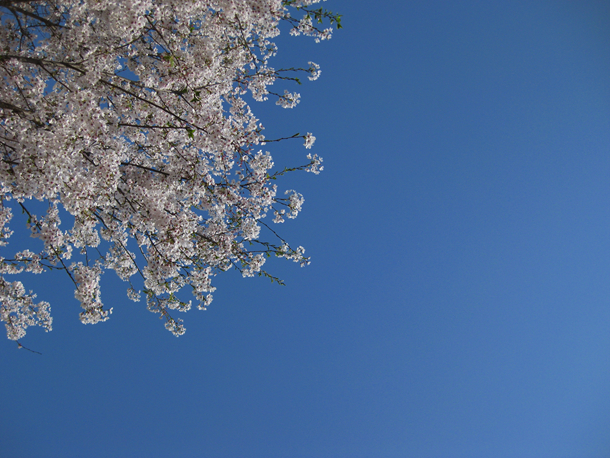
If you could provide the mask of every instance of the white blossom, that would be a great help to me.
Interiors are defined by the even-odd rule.
[[[290,213],[287,214],[287,217],[292,219],[296,218],[299,212],[301,211],[304,200],[303,195],[293,190],[287,190],[284,194],[289,194],[288,205],[289,210],[290,208]]]
[[[50,315],[50,306],[47,302],[43,301],[36,304],[32,301],[37,297],[32,292],[26,293],[24,286],[20,281],[8,282],[2,277],[0,277],[0,320],[4,322],[7,330],[7,337],[12,340],[20,340],[26,333],[27,327],[37,325],[42,327],[47,331],[52,330],[52,318]]]
[[[307,68],[276,70],[269,63],[278,51],[272,40],[280,33],[280,23],[288,23],[293,35],[305,34],[319,40],[330,38],[332,29],[320,27],[320,21],[339,25],[340,16],[312,6],[321,0],[66,0],[0,1],[0,155],[0,309],[0,320],[5,323],[9,339],[21,339],[30,325],[51,329],[50,305],[43,301],[36,304],[21,282],[8,282],[3,276],[25,272],[39,274],[49,269],[63,269],[75,286],[74,297],[82,304],[81,322],[92,324],[107,320],[113,310],[104,308],[101,298],[101,274],[110,269],[129,284],[127,296],[137,302],[143,293],[149,310],[159,314],[172,334],[183,335],[186,327],[170,313],[190,310],[191,302],[177,298],[183,287],[190,286],[201,310],[212,302],[212,277],[234,266],[245,276],[269,275],[261,269],[271,253],[307,265],[302,246],[294,250],[262,221],[270,213],[277,224],[298,215],[305,199],[295,190],[286,191],[287,197],[279,197],[276,179],[293,170],[321,171],[321,157],[308,155],[309,164],[275,171],[272,155],[260,148],[277,139],[265,139],[263,126],[246,101],[249,93],[256,102],[271,99],[284,108],[295,108],[301,96],[293,91],[274,92],[271,86],[297,80],[295,72],[305,73],[311,81],[320,77],[320,66],[310,61]],[[14,212],[24,213],[35,245],[9,255],[10,220]],[[306,149],[311,148],[316,138],[307,132],[303,137]]]
[[[286,90],[285,89],[284,95],[280,96],[275,104],[282,106],[284,108],[293,108],[299,103],[300,99],[300,93],[292,93]]]
[[[307,71],[311,74],[307,77],[310,81],[314,81],[318,79],[321,73],[320,67],[319,65],[311,61],[307,63],[309,63],[310,67]]]
[[[304,137],[305,141],[304,144],[305,148],[310,149],[313,145],[316,139],[317,138],[310,133],[307,133]]]
[[[311,161],[309,165],[304,169],[308,172],[314,173],[315,174],[319,174],[324,168],[321,164],[323,161],[322,157],[321,159],[317,154],[310,155],[312,154],[308,154],[307,157]]]

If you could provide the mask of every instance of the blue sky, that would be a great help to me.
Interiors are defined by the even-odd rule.
[[[25,284],[51,303],[55,321],[51,334],[32,328],[22,343],[44,355],[17,350],[14,343],[0,340],[3,368],[1,375],[0,456],[13,457],[490,457],[605,457],[610,455],[610,155],[610,3],[586,1],[437,2],[329,0],[324,6],[343,15],[344,28],[326,43],[281,36],[277,66],[318,62],[322,68],[321,80],[301,86],[302,103],[290,112],[270,104],[253,106],[272,137],[311,132],[318,137],[313,151],[324,157],[325,172],[289,176],[281,185],[305,194],[304,212],[280,229],[291,242],[305,246],[313,264],[303,269],[289,262],[273,262],[270,270],[287,281],[284,287],[230,273],[217,277],[214,302],[205,313],[194,310],[183,316],[188,333],[176,340],[155,316],[125,297],[125,285],[109,272],[102,279],[102,299],[115,310],[109,322],[87,327],[78,322],[79,307],[67,278],[52,275],[24,278]],[[298,141],[269,146],[277,164],[299,162],[306,152]]]

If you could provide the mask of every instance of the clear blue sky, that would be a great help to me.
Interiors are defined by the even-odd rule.
[[[67,277],[26,277],[27,285],[53,304],[54,332],[30,330],[23,344],[42,352],[42,356],[16,349],[15,343],[0,340],[1,374],[0,457],[226,457],[601,458],[610,456],[610,5],[603,1],[398,1],[330,0],[323,6],[343,14],[344,28],[327,43],[281,36],[278,61],[296,65],[313,60],[323,66],[321,80],[301,86],[302,104],[289,113],[273,105],[254,105],[270,137],[312,132],[318,137],[314,151],[324,157],[325,171],[318,177],[308,174],[290,177],[282,184],[305,194],[304,213],[281,227],[288,240],[304,245],[314,261],[305,269],[284,261],[270,266],[288,285],[281,288],[262,279],[241,279],[237,273],[217,277],[215,299],[208,311],[184,314],[187,334],[177,340],[143,305],[126,300],[123,284],[110,273],[103,276],[103,301],[115,308],[110,322],[85,327],[78,320],[79,307]],[[278,163],[294,163],[307,152],[296,142],[271,149]]]

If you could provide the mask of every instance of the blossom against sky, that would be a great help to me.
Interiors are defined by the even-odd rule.
[[[86,327],[77,320],[79,305],[68,282],[61,275],[38,285],[39,298],[53,304],[53,332],[32,329],[25,344],[43,356],[16,349],[14,342],[1,341],[3,358],[0,455],[27,457],[126,456],[305,457],[606,457],[609,451],[610,299],[610,154],[610,44],[608,3],[591,1],[433,2],[330,0],[324,6],[343,15],[343,27],[330,41],[317,44],[283,34],[278,41],[278,63],[317,62],[321,70],[319,81],[299,87],[302,102],[290,112],[272,104],[252,104],[269,137],[311,132],[317,139],[310,153],[324,157],[324,172],[292,176],[290,186],[306,199],[298,219],[284,222],[285,236],[305,246],[313,262],[309,266],[269,261],[269,268],[287,283],[283,288],[259,278],[244,279],[236,272],[218,279],[213,306],[184,315],[188,333],[177,339],[160,327],[155,315],[125,298],[123,283],[110,273],[102,275],[103,300],[115,309],[110,321]],[[278,168],[303,146],[300,138],[291,146],[269,145]]]

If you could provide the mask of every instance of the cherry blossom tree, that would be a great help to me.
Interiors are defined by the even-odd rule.
[[[41,251],[25,249],[0,258],[0,320],[5,322],[8,338],[18,342],[32,325],[51,330],[52,319],[48,302],[35,302],[35,295],[20,282],[7,279],[14,274],[62,269],[72,281],[81,306],[80,321],[92,324],[107,320],[112,311],[101,303],[100,274],[111,269],[128,284],[127,296],[134,301],[146,300],[148,310],[162,315],[166,328],[179,337],[186,329],[173,312],[190,310],[192,304],[177,297],[182,288],[190,289],[202,310],[212,302],[212,277],[235,267],[246,277],[258,275],[282,282],[262,269],[267,257],[278,256],[306,265],[309,261],[302,247],[293,247],[277,233],[268,217],[276,224],[298,215],[305,199],[294,189],[280,193],[275,180],[292,171],[320,172],[322,159],[309,153],[303,165],[276,170],[265,143],[300,138],[309,149],[316,138],[310,133],[266,140],[261,122],[254,115],[246,99],[271,100],[285,108],[292,108],[300,101],[298,92],[273,92],[272,85],[279,80],[300,83],[300,73],[315,81],[321,72],[313,61],[300,68],[274,69],[269,62],[278,50],[271,40],[279,34],[281,24],[286,24],[292,35],[308,35],[319,41],[331,38],[332,26],[340,27],[340,16],[318,7],[317,0],[0,0],[0,187],[0,245],[5,252],[12,232],[9,226],[14,211],[26,213],[28,231],[44,245]]]

